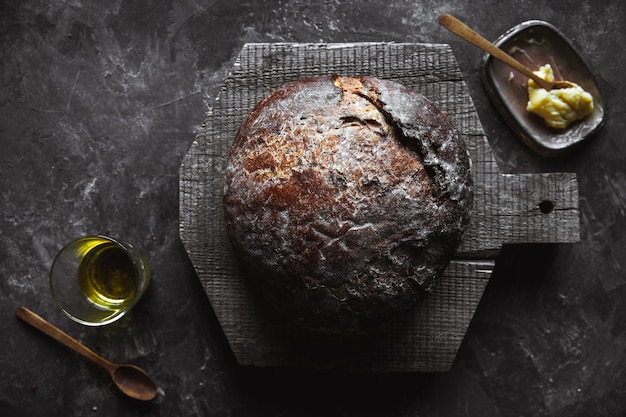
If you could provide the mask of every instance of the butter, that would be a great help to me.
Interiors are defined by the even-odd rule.
[[[528,80],[528,89],[529,99],[527,105],[527,111],[534,113],[542,117],[548,126],[559,129],[565,129],[570,123],[583,118],[592,112],[594,107],[592,95],[577,85],[569,88],[546,90],[542,88],[532,80]],[[541,67],[535,74],[548,81],[554,81],[554,75],[551,66],[548,64]]]

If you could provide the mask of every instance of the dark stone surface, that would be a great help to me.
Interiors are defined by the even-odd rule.
[[[559,0],[551,2],[460,2],[445,6],[436,1],[342,2],[310,2],[157,0],[145,5],[121,0],[108,2],[3,1],[0,10],[0,184],[0,415],[124,416],[128,415],[275,416],[416,416],[623,416],[626,412],[626,240],[626,206],[624,58],[620,48],[625,42],[626,3]],[[498,257],[497,266],[450,373],[437,374],[359,375],[320,371],[240,368],[235,362],[178,236],[178,169],[196,131],[242,45],[247,42],[394,41],[451,43],[503,173],[576,171],[580,185],[582,242],[575,244],[506,246]],[[452,12],[491,39],[524,20],[543,18],[565,32],[594,71],[609,112],[605,128],[577,153],[556,159],[541,158],[525,147],[502,122],[486,96],[479,79],[480,52],[439,27],[437,16]],[[53,305],[47,286],[47,272],[60,245],[80,234],[107,233],[142,246],[151,261],[155,276],[150,290],[129,316],[105,328],[86,328],[67,320]],[[14,310],[25,304],[111,360],[135,363],[150,371],[162,389],[153,403],[140,404],[117,393],[105,372],[15,319]]]

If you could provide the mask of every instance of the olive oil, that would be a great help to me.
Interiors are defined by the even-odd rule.
[[[84,254],[78,268],[78,283],[83,294],[89,302],[98,308],[105,310],[121,310],[133,301],[138,290],[138,274],[132,261],[124,250],[110,241],[103,239],[94,239],[85,242],[78,250]]]

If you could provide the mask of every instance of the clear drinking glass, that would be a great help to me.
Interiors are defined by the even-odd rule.
[[[50,287],[55,302],[68,317],[79,323],[90,326],[97,326],[109,324],[124,316],[139,300],[148,288],[151,277],[148,261],[140,251],[131,245],[103,235],[92,235],[78,238],[68,244],[57,254],[50,271]]]

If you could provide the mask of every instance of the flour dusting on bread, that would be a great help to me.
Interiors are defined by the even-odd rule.
[[[310,328],[332,331],[363,331],[413,305],[433,288],[457,248],[469,219],[473,191],[469,158],[465,146],[452,123],[435,105],[420,94],[397,83],[369,77],[317,77],[292,82],[280,87],[256,106],[242,125],[232,145],[225,179],[224,210],[229,235],[248,276],[263,295],[281,311]]]

